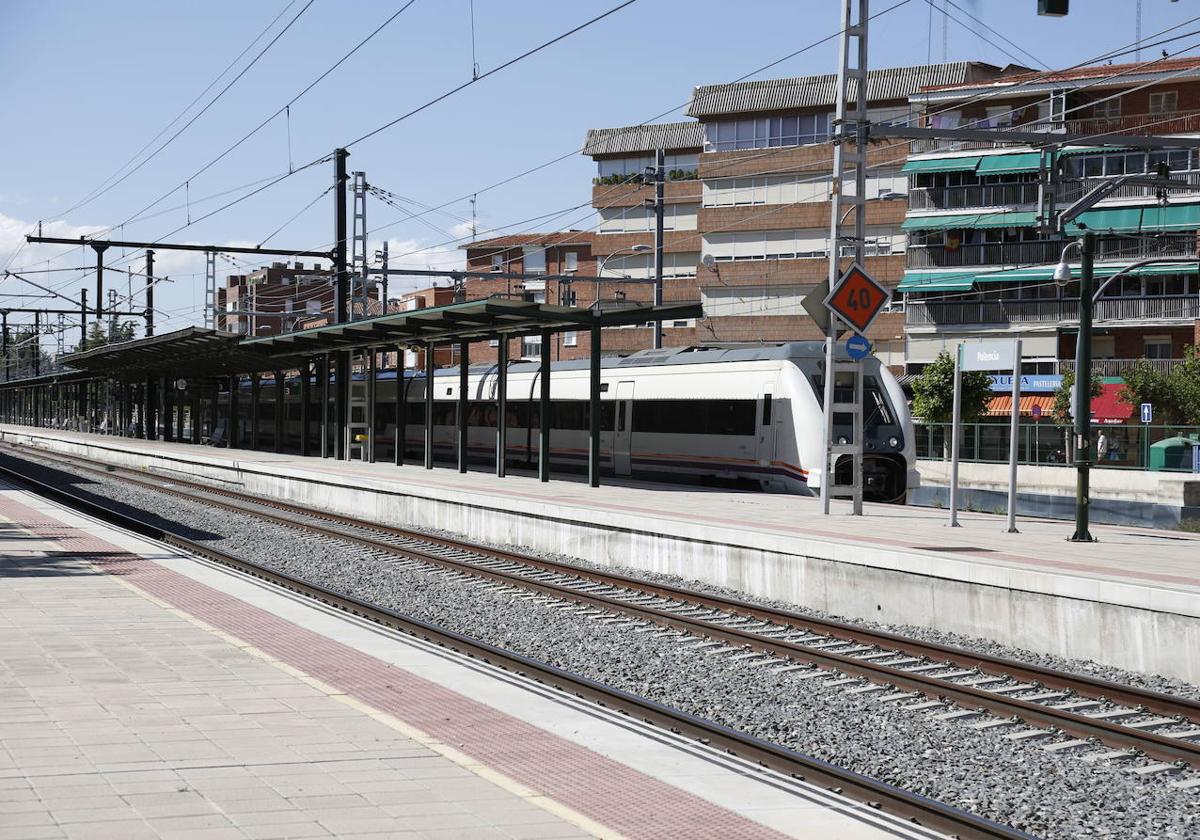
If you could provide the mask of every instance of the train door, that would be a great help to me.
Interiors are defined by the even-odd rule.
[[[631,450],[633,402],[635,381],[622,381],[617,383],[616,396],[613,447],[614,471],[617,476],[631,476]]]
[[[756,432],[756,452],[758,464],[763,467],[770,467],[775,458],[775,427],[776,413],[773,396],[774,382],[763,384],[760,390],[757,431]],[[765,473],[763,479],[765,483],[770,481],[769,473]]]

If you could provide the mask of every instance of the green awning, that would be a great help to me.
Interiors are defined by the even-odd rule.
[[[974,282],[981,283],[1039,281],[1053,280],[1056,265],[1043,265],[1006,270],[985,272],[974,275]],[[1137,275],[1166,275],[1195,273],[1200,263],[1176,263],[1143,266],[1132,270],[1128,274]],[[1096,263],[1094,267],[1094,277],[1099,278],[1111,277],[1130,263]],[[1072,268],[1074,278],[1078,279],[1080,268],[1076,263]]]
[[[1037,152],[1027,153],[983,156],[976,171],[979,176],[1019,173],[1039,170],[1041,163],[1041,154]]]
[[[1132,147],[1117,145],[1119,146],[1090,146],[1068,147],[1059,150],[1059,156],[1075,155],[1080,154],[1088,154],[1117,151],[1125,150]]]
[[[902,166],[902,172],[912,173],[974,171],[982,158],[978,156],[909,160]]]
[[[900,292],[948,291],[969,291],[972,287],[975,269],[965,271],[906,271],[896,290]]]
[[[1163,231],[1200,229],[1200,204],[1184,204],[1180,205],[1108,208],[1087,211],[1079,215],[1075,221],[1067,226],[1069,233],[1079,233],[1081,224],[1096,232],[1113,231]]]
[[[903,230],[932,230],[1012,227],[1026,227],[1035,225],[1037,213],[1033,211],[1019,212],[993,212],[961,214],[944,214],[933,216],[917,216],[906,219],[901,226]]]

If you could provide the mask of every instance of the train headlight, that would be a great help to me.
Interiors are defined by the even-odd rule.
[[[888,439],[888,443],[890,447],[894,448],[894,449],[899,447],[900,443],[897,437],[893,436]]]

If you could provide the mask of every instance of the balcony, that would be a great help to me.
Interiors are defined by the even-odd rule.
[[[1184,359],[1143,359],[1094,359],[1092,365],[1092,373],[1096,376],[1120,376],[1132,369],[1140,363],[1147,363],[1155,370],[1161,373],[1167,374],[1183,363]],[[1061,359],[1058,363],[1058,374],[1073,373],[1075,369],[1075,359]]]
[[[1038,132],[1087,134],[1110,133],[1148,133],[1159,136],[1200,132],[1200,110],[1169,113],[1153,113],[1132,114],[1108,118],[1069,119],[1063,122],[1035,121],[1014,125],[990,127],[999,134],[1006,132]],[[998,148],[1013,145],[1014,141],[961,140],[954,141],[923,138],[910,141],[910,154],[919,154],[937,151],[970,150]],[[961,127],[988,128],[985,120],[966,121]]]
[[[1062,250],[1066,243],[1062,241],[1034,241],[1030,242],[973,244],[963,244],[953,248],[942,245],[907,245],[906,264],[908,268],[930,268],[979,266],[997,269],[1047,263],[1057,263]]]
[[[1034,182],[1013,184],[985,184],[932,188],[909,188],[909,210],[943,210],[986,207],[1014,206],[1036,204],[1038,200],[1038,185]]]
[[[925,301],[909,299],[906,304],[905,323],[909,327],[963,325],[1007,326],[1012,325],[1066,325],[1078,323],[1078,299],[971,301]],[[1190,295],[1175,297],[1135,298],[1103,298],[1095,304],[1093,316],[1094,321],[1146,321],[1160,324],[1169,322],[1190,323],[1200,317],[1200,297]]]
[[[1057,263],[1067,240],[1038,241],[1007,243],[964,244],[952,249],[944,245],[907,245],[906,267],[913,268],[967,267],[976,266],[999,270],[1004,268]],[[1097,240],[1097,260],[1135,260],[1159,256],[1189,256],[1196,253],[1197,241],[1195,234],[1164,235],[1145,239],[1118,238]]]

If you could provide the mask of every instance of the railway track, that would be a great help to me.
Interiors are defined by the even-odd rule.
[[[150,477],[148,473],[38,453],[38,457],[76,469],[121,479],[158,492],[345,541],[407,561],[436,566],[446,573],[522,589],[561,603],[564,609],[588,610],[596,620],[623,619],[709,642],[711,654],[737,656],[771,668],[812,671],[803,678],[843,680],[847,692],[876,694],[880,702],[897,702],[915,710],[936,713],[1015,740],[1052,739],[1044,749],[1078,751],[1082,760],[1135,761],[1145,756],[1154,761],[1130,769],[1140,774],[1172,773],[1184,766],[1200,769],[1200,702],[1025,663],[695,591],[406,529],[385,526],[180,478]]]
[[[957,837],[985,840],[1032,840],[1031,835],[991,820],[688,713],[381,606],[330,589],[320,584],[219,550],[176,533],[150,520],[120,511],[71,490],[38,480],[0,463],[0,478],[78,511],[363,618],[437,644],[620,711],[631,716],[802,781],[821,786],[912,822],[916,826]],[[49,457],[79,471],[92,471],[110,476],[122,470],[84,467],[74,461]],[[138,479],[139,484],[183,497],[184,493]]]

